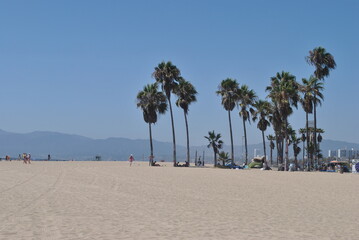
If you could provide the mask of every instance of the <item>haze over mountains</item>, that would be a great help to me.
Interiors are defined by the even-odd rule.
[[[52,159],[67,160],[94,160],[96,155],[100,155],[103,160],[126,160],[130,154],[134,154],[136,160],[146,160],[150,152],[148,139],[137,139],[135,140],[124,138],[91,139],[83,136],[51,132],[38,131],[24,134],[7,132],[0,129],[0,157],[4,158],[5,154],[15,158],[21,153],[30,153],[34,159],[46,159],[49,153]],[[328,155],[328,150],[347,149],[359,149],[359,144],[324,139],[320,146],[325,157]],[[162,160],[171,161],[172,157],[172,142],[161,142],[154,140],[154,153],[157,161]],[[197,149],[198,156],[202,156],[205,152],[205,161],[209,163],[213,161],[213,150],[208,148],[205,144],[207,140],[203,139],[204,146],[191,146],[191,162],[194,158]],[[248,145],[248,150],[249,158],[252,158],[254,154],[254,149],[258,149],[262,155],[262,143]],[[186,152],[185,146],[177,145],[177,155],[178,161],[184,161]],[[242,159],[244,146],[235,146],[235,155],[236,161]],[[230,145],[225,145],[223,150],[230,153]],[[269,155],[269,145],[267,145],[267,155]],[[302,156],[300,152],[299,159]]]

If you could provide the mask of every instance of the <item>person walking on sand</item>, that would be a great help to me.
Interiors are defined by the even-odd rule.
[[[131,154],[129,158],[130,166],[132,166],[132,162],[134,161],[134,158],[132,154]]]

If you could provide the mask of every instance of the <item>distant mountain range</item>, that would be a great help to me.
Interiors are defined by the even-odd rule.
[[[14,158],[22,153],[31,153],[32,157],[36,159],[46,159],[49,153],[52,159],[65,160],[95,160],[96,155],[101,156],[101,160],[126,160],[130,154],[133,154],[137,160],[146,160],[150,152],[148,139],[137,139],[135,140],[124,138],[92,139],[83,136],[51,132],[38,131],[24,134],[12,133],[0,130],[0,157],[4,158],[7,154]],[[324,156],[328,156],[328,150],[347,149],[359,149],[359,144],[340,141],[327,140],[323,140],[320,146]],[[155,156],[157,161],[162,160],[171,161],[172,157],[172,142],[162,142],[153,140]],[[193,162],[196,150],[198,155],[202,157],[204,152],[206,162],[213,162],[213,153],[212,149],[208,149],[206,145],[201,146],[191,146],[191,157]],[[262,143],[248,145],[249,158],[253,157],[255,148],[259,150],[259,155],[263,154],[263,147]],[[178,161],[184,161],[186,154],[186,147],[178,145],[177,148],[177,155]],[[237,161],[243,157],[243,146],[235,146],[235,155]],[[230,146],[225,145],[223,150],[230,153]],[[269,147],[267,143],[267,155],[269,155]]]

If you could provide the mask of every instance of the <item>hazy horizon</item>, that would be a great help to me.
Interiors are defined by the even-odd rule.
[[[220,97],[215,94],[220,81],[228,77],[236,79],[240,85],[247,84],[262,99],[266,97],[265,87],[269,85],[271,77],[284,70],[296,76],[298,82],[312,74],[315,69],[306,63],[305,58],[314,47],[322,46],[333,55],[338,66],[325,81],[324,101],[317,111],[319,127],[324,129],[323,139],[334,139],[340,141],[359,143],[359,134],[356,128],[359,114],[355,109],[358,85],[355,70],[358,63],[359,43],[359,31],[355,26],[359,19],[359,2],[354,0],[336,1],[267,1],[259,0],[247,2],[239,1],[166,1],[162,0],[148,1],[104,1],[86,0],[57,2],[16,0],[0,2],[1,37],[0,42],[0,75],[2,91],[0,97],[1,121],[0,128],[10,132],[25,133],[36,131],[49,131],[79,135],[96,139],[105,139],[111,137],[122,137],[132,139],[148,139],[148,126],[143,120],[142,112],[136,108],[136,94],[147,84],[155,81],[151,76],[155,66],[162,61],[172,61],[181,71],[182,75],[195,86],[198,92],[198,102],[190,106],[188,119],[192,146],[206,145],[205,135],[212,130],[222,134],[225,144],[230,144],[227,113],[221,105]],[[153,129],[153,137],[159,141],[172,142],[169,112],[159,118]],[[177,144],[185,145],[185,128],[182,110],[173,105]],[[242,145],[243,127],[236,108],[232,113],[234,145]],[[300,105],[288,120],[294,129],[305,127],[305,114]],[[248,126],[248,144],[261,143],[261,133],[256,127],[255,122]],[[270,127],[266,134],[273,133]]]

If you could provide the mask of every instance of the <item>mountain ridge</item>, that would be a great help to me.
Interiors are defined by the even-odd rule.
[[[103,139],[95,139],[79,135],[47,131],[36,131],[28,133],[14,133],[5,131],[0,129],[0,156],[10,155],[11,157],[15,158],[20,154],[24,152],[31,153],[34,159],[46,159],[49,153],[53,159],[76,160],[94,160],[96,155],[100,155],[103,160],[126,160],[131,153],[139,160],[146,160],[149,155],[149,139],[132,139],[121,137],[111,137]],[[324,156],[328,156],[328,150],[347,149],[359,149],[359,144],[343,141],[329,140],[324,140],[320,145]],[[172,157],[172,143],[153,140],[155,156],[157,161],[162,160],[171,161]],[[205,161],[211,162],[213,158],[213,153],[212,149],[208,149],[206,144],[199,146],[190,146],[192,162],[197,151],[198,156],[205,156]],[[249,159],[253,157],[255,148],[261,153],[263,148],[262,143],[248,145],[248,151]],[[181,145],[177,145],[177,153],[178,161],[184,161],[186,158],[186,148]],[[238,161],[243,158],[243,146],[234,145],[235,153],[235,160]],[[223,151],[230,152],[230,145],[224,145]],[[271,153],[267,142],[267,156]],[[301,152],[298,157],[301,158],[302,154]],[[272,154],[275,156],[275,149]],[[298,145],[302,148],[302,143]]]

